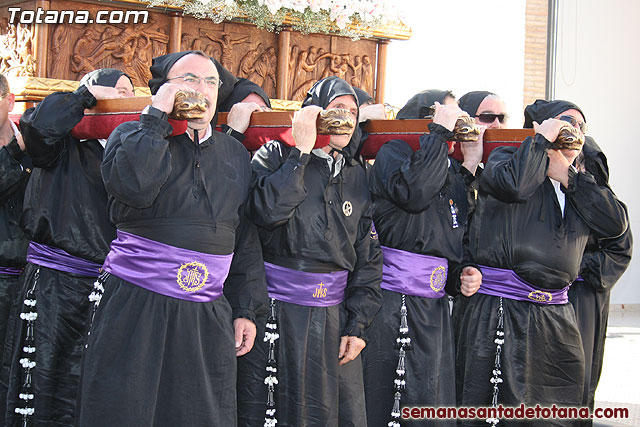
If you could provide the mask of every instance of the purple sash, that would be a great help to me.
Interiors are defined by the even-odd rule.
[[[427,298],[442,298],[445,294],[444,288],[447,280],[448,266],[448,259],[414,253],[402,250],[382,246],[383,260],[383,274],[381,288],[403,294]]]
[[[73,274],[92,277],[98,277],[100,272],[101,265],[84,259],[73,256],[61,249],[43,244],[30,242],[27,253],[27,261],[44,267],[53,269]]]
[[[22,269],[10,267],[4,267],[0,266],[0,275],[19,275],[22,273]]]
[[[175,247],[128,233],[117,229],[117,237],[111,244],[110,251],[106,258],[103,269],[121,279],[153,292],[174,298],[196,302],[209,302],[217,299],[222,295],[224,282],[228,275],[233,257],[233,253],[226,255],[212,255]]]
[[[269,296],[277,300],[300,305],[308,306],[327,307],[339,304],[344,300],[344,294],[347,283],[348,271],[337,271],[329,273],[312,273],[295,270],[265,262],[265,269]]]
[[[541,304],[566,304],[568,301],[568,292],[569,286],[562,289],[538,289],[533,287],[519,277],[516,273],[511,270],[489,267],[480,265],[482,276],[482,283],[478,293],[495,296],[500,296],[514,300],[533,302]]]
[[[576,276],[578,277],[571,283],[579,282],[583,282],[584,280],[581,275]]]

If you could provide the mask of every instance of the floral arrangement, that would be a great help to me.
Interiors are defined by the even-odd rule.
[[[278,32],[284,24],[288,24],[295,30],[305,33],[335,33],[356,39],[370,36],[375,29],[394,23],[401,23],[404,18],[397,5],[398,1],[388,0],[142,0],[153,6],[172,6],[182,8],[185,14],[189,14],[199,18],[208,18],[217,23],[236,18],[244,18],[261,28]]]

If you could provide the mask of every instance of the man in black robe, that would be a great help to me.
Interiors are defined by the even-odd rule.
[[[447,277],[460,273],[457,268],[463,257],[463,237],[474,175],[482,156],[482,145],[478,142],[462,144],[463,164],[447,156],[453,148],[446,143],[453,138],[453,129],[457,118],[466,115],[444,91],[427,91],[420,94],[421,102],[413,105],[414,116],[403,114],[403,118],[422,118],[420,111],[425,111],[435,103],[436,109],[433,123],[429,125],[430,133],[421,136],[419,149],[415,151],[403,140],[392,140],[382,146],[371,169],[370,184],[374,206],[373,217],[384,256],[382,288],[383,304],[368,333],[370,341],[363,353],[368,426],[399,426],[401,406],[455,407],[454,347],[452,326],[445,289]],[[463,282],[480,282],[480,272],[469,266],[464,272]],[[434,425],[434,420],[412,420],[411,425]],[[455,425],[455,420],[450,420],[436,425]]]
[[[519,147],[501,147],[492,151],[479,183],[479,200],[468,229],[468,262],[479,266],[483,276],[481,287],[470,297],[465,309],[458,342],[456,365],[458,403],[465,407],[494,405],[517,406],[523,403],[528,406],[582,406],[585,370],[582,344],[572,305],[568,303],[568,288],[578,275],[581,259],[590,235],[600,238],[615,238],[628,229],[625,209],[608,187],[600,185],[591,173],[576,170],[572,165],[580,150],[555,149],[553,144],[565,122],[555,119],[549,119],[535,126],[536,136],[527,138]],[[574,425],[572,420],[548,419],[546,425]],[[486,425],[485,420],[468,421],[462,425]],[[513,425],[515,421],[503,419],[499,425]]]
[[[26,147],[34,166],[25,194],[23,221],[30,241],[27,256],[27,263],[22,276],[19,303],[16,314],[20,316],[13,328],[13,344],[6,419],[8,426],[21,425],[25,422],[35,426],[70,426],[74,424],[81,358],[90,312],[89,296],[116,231],[106,215],[107,198],[99,168],[103,153],[103,141],[75,139],[70,132],[84,117],[84,110],[95,105],[97,99],[133,96],[133,86],[129,77],[119,70],[101,69],[86,74],[75,92],[60,92],[49,95],[34,108],[28,109],[21,118],[20,126]]]
[[[594,235],[590,235],[581,263],[579,276],[569,289],[569,299],[574,308],[582,340],[585,357],[585,378],[584,395],[582,405],[593,410],[595,391],[601,374],[607,325],[608,321],[610,295],[613,287],[627,269],[631,259],[633,242],[630,226],[625,233],[619,237],[611,239],[599,239]],[[525,127],[531,127],[533,121],[540,122],[549,118],[562,118],[571,122],[580,127],[582,123],[586,123],[584,115],[578,106],[570,102],[561,100],[549,101],[539,100],[525,108]],[[577,167],[592,174],[598,183],[603,186],[608,185],[609,171],[606,157],[593,138],[587,136],[581,155],[576,160]],[[582,425],[593,425],[592,420],[583,420]]]
[[[23,201],[25,191],[31,169],[30,158],[26,155],[24,142],[18,129],[8,116],[13,109],[15,100],[5,76],[0,73],[0,335],[4,340],[0,352],[0,424],[4,425],[7,391],[13,339],[11,324],[15,323],[16,319],[13,313],[19,289],[19,276],[26,263],[28,240],[21,225]]]
[[[201,51],[185,51],[154,58],[149,85],[154,97],[151,105],[145,108],[139,121],[121,124],[109,137],[101,169],[109,199],[108,213],[118,232],[103,266],[105,273],[100,279],[97,306],[85,352],[78,422],[79,426],[210,426],[223,427],[236,425],[236,357],[248,352],[252,347],[256,331],[253,320],[267,300],[262,260],[256,227],[243,216],[243,207],[252,181],[248,152],[238,141],[229,136],[212,130],[210,123],[215,113],[220,80],[214,62]],[[181,90],[201,92],[210,103],[203,118],[187,120],[187,132],[174,137],[166,116],[173,110],[175,94]]]
[[[351,157],[351,145],[361,143],[357,130],[348,135],[331,135],[329,146],[313,149],[316,139],[316,119],[321,109],[346,108],[357,123],[358,111],[356,95],[349,84],[337,77],[328,77],[316,83],[309,91],[301,109],[294,115],[292,129],[295,148],[276,141],[268,142],[253,156],[252,165],[257,176],[249,200],[249,215],[259,226],[271,303],[270,318],[258,320],[258,335],[266,338],[258,341],[253,351],[239,360],[239,413],[241,426],[275,426],[303,426],[333,427],[344,426],[366,426],[361,360],[359,354],[365,346],[364,333],[380,306],[381,253],[376,234],[372,230],[371,201],[364,167]]]

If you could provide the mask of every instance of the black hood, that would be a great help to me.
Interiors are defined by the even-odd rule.
[[[133,83],[131,77],[122,71],[116,69],[110,68],[103,68],[92,71],[88,73],[83,76],[79,83],[80,85],[91,86],[95,85],[111,87],[115,87],[117,82],[123,75],[127,77],[131,82],[133,87]]]
[[[373,97],[370,96],[367,92],[362,89],[355,87],[353,87],[354,90],[356,94],[358,102],[358,105],[361,106],[365,103],[371,101],[373,101]]]
[[[236,82],[230,95],[221,103],[219,98],[219,106],[218,110],[221,112],[226,112],[230,111],[233,105],[240,102],[250,94],[254,93],[261,97],[269,108],[271,108],[270,100],[267,94],[260,86],[249,80],[244,78],[240,78]]]
[[[422,119],[431,114],[430,108],[436,101],[443,105],[445,97],[449,96],[454,97],[450,91],[434,90],[424,90],[413,96],[399,112],[396,117],[398,119]]]
[[[183,57],[189,54],[197,52],[192,50],[174,53],[169,54],[154,58],[150,70],[153,76],[149,81],[149,87],[152,94],[156,94],[162,84],[166,83],[168,73],[175,63]],[[237,79],[216,60],[213,58],[209,58],[216,66],[222,84],[218,89],[218,105],[226,99],[232,92]]]
[[[357,106],[358,104],[358,98],[352,86],[344,80],[334,76],[330,76],[315,83],[308,92],[302,104],[302,108],[312,105],[320,106],[324,109],[335,99],[340,96],[349,95],[353,96]],[[341,152],[345,157],[349,163],[354,159],[362,144],[361,131],[358,125],[358,118],[356,118],[356,126],[349,143]],[[359,118],[359,107],[357,116]]]
[[[580,108],[575,104],[571,102],[562,100],[549,101],[538,99],[533,104],[526,106],[524,113],[525,119],[523,128],[532,128],[534,121],[540,124],[545,120],[556,117],[563,112],[570,109],[575,109],[581,113],[586,123],[586,117]]]
[[[488,91],[471,91],[464,95],[459,99],[458,104],[461,109],[466,112],[472,117],[476,115],[479,107],[482,102],[487,96],[496,94]]]

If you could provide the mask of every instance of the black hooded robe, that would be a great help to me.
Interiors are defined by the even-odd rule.
[[[569,298],[574,308],[578,325],[582,340],[585,357],[585,378],[584,393],[582,405],[593,409],[595,392],[601,374],[609,310],[610,291],[622,275],[630,263],[633,243],[631,231],[629,227],[622,236],[612,239],[598,239],[595,235],[589,237],[579,272],[583,280],[574,282],[569,291]],[[582,152],[577,160],[588,172],[592,174],[600,185],[608,185],[609,175],[608,163],[605,155],[593,138],[586,136]],[[577,109],[586,118],[578,106],[568,101],[558,100],[552,101],[539,100],[525,109],[525,127],[531,127],[534,120],[540,123],[546,119],[554,117],[570,109]],[[593,424],[592,420],[583,420],[580,425],[589,426]]]
[[[583,280],[574,282],[569,291],[569,299],[574,308],[582,339],[585,356],[585,384],[583,400],[583,406],[594,409],[595,393],[601,374],[609,312],[609,305],[611,290],[630,264],[633,242],[630,226],[621,236],[613,239],[599,239],[590,235],[580,267],[580,275]],[[609,175],[606,157],[592,138],[586,136],[585,145],[582,152],[584,156],[583,163],[586,170],[593,174],[600,185],[607,185]],[[584,420],[581,425],[588,426],[593,424],[593,420]]]
[[[71,130],[83,118],[85,109],[94,106],[97,101],[84,84],[115,87],[117,80],[125,73],[111,69],[103,69],[87,74],[78,89],[73,93],[60,92],[47,96],[43,101],[23,114],[20,125],[26,146],[34,166],[24,199],[24,221],[27,235],[32,241],[61,249],[74,256],[98,264],[103,262],[115,233],[115,229],[107,217],[107,197],[99,170],[104,148],[98,140],[79,140],[70,135]],[[28,263],[22,276],[18,312],[37,312],[34,329],[35,353],[24,353],[28,326],[26,320],[17,320],[13,332],[14,345],[7,401],[7,426],[22,426],[23,416],[15,412],[16,408],[34,407],[34,414],[27,417],[31,426],[72,426],[74,422],[82,352],[90,313],[89,295],[96,277],[83,276]],[[32,370],[32,393],[35,398],[25,401],[18,396],[28,391],[23,386],[26,374],[20,360],[25,358],[35,361],[37,365]],[[36,306],[32,308],[21,303],[33,295],[29,291],[34,289]]]
[[[0,267],[15,269],[16,273],[25,267],[28,241],[21,224],[24,196],[32,165],[30,159],[19,147],[16,140],[12,140],[9,144],[0,148]],[[0,337],[4,338],[3,345],[0,350],[0,424],[4,424],[8,383],[13,343],[12,326],[17,320],[15,313],[20,279],[19,274],[0,274]]]
[[[343,270],[349,271],[344,303],[327,307],[306,306],[274,300],[280,338],[275,342],[278,380],[274,395],[277,427],[335,427],[366,426],[364,391],[360,356],[342,366],[338,365],[340,336],[361,337],[379,308],[382,258],[378,242],[371,234],[371,202],[364,168],[348,156],[344,165],[337,176],[333,176],[326,160],[314,154],[301,154],[299,150],[276,141],[264,145],[253,157],[252,165],[257,178],[248,203],[250,217],[258,224],[265,261],[299,271],[322,273]],[[267,318],[258,319],[258,336],[253,350],[238,360],[238,386],[239,426],[264,426],[268,387],[264,383],[269,345],[263,340]],[[319,82],[310,90],[304,105],[318,105],[324,107],[340,95],[355,95],[347,83],[334,76]],[[354,210],[348,217],[344,212],[343,206],[349,200]],[[352,141],[361,141],[356,134],[343,152],[348,153]]]
[[[599,186],[591,174],[569,170],[569,187],[563,190],[566,204],[563,217],[553,185],[547,177],[548,158],[545,150],[552,146],[540,135],[525,140],[520,147],[501,147],[493,151],[480,179],[478,205],[469,226],[469,260],[477,264],[511,270],[536,289],[563,289],[577,277],[581,259],[590,234],[603,238],[619,236],[627,227],[624,207],[607,187]],[[477,293],[468,299],[461,324],[456,361],[458,404],[464,406],[490,406],[493,394],[492,372],[495,368],[498,310],[501,299],[504,307],[504,339],[501,356],[501,377],[503,382],[499,384],[498,403],[505,405],[581,406],[584,378],[584,354],[572,304],[545,305]],[[570,425],[572,420],[545,420],[548,425]],[[465,421],[463,425],[486,425],[485,420]],[[502,420],[499,425],[514,425],[512,420]],[[539,421],[528,422],[535,426]]]
[[[430,124],[430,133],[421,137],[419,150],[415,151],[402,140],[392,140],[383,145],[371,170],[370,187],[374,203],[374,222],[382,246],[419,254],[446,258],[449,262],[449,278],[463,258],[463,238],[466,218],[469,207],[468,198],[474,176],[455,160],[448,161],[448,141],[454,135],[440,125]],[[433,298],[406,295],[407,319],[412,348],[406,351],[406,387],[401,394],[401,407],[455,407],[455,357],[452,325],[447,297]],[[394,382],[399,359],[399,351],[395,346],[399,331],[402,294],[384,289],[382,307],[369,329],[369,344],[363,351],[363,363],[369,427],[386,426],[390,419],[395,393]],[[410,425],[455,425],[455,421],[412,420]],[[429,278],[425,277],[424,286],[429,287]],[[455,217],[451,210],[451,201],[455,209]]]
[[[236,425],[236,363],[233,320],[240,317],[254,320],[267,300],[263,266],[256,227],[242,214],[251,181],[251,168],[247,150],[233,138],[215,131],[210,138],[196,143],[186,133],[170,137],[172,128],[165,118],[143,113],[139,122],[122,123],[109,137],[101,170],[109,198],[108,215],[118,229],[159,243],[206,254],[226,255],[234,252],[232,264],[224,285],[224,294],[213,301],[198,302],[170,297],[144,288],[119,278],[117,270],[103,277],[105,291],[95,312],[84,358],[77,425],[86,427],[203,426],[227,427]],[[155,94],[176,60],[187,54],[183,52],[156,58],[151,69],[155,77],[150,86]],[[136,271],[143,279],[146,272]]]

